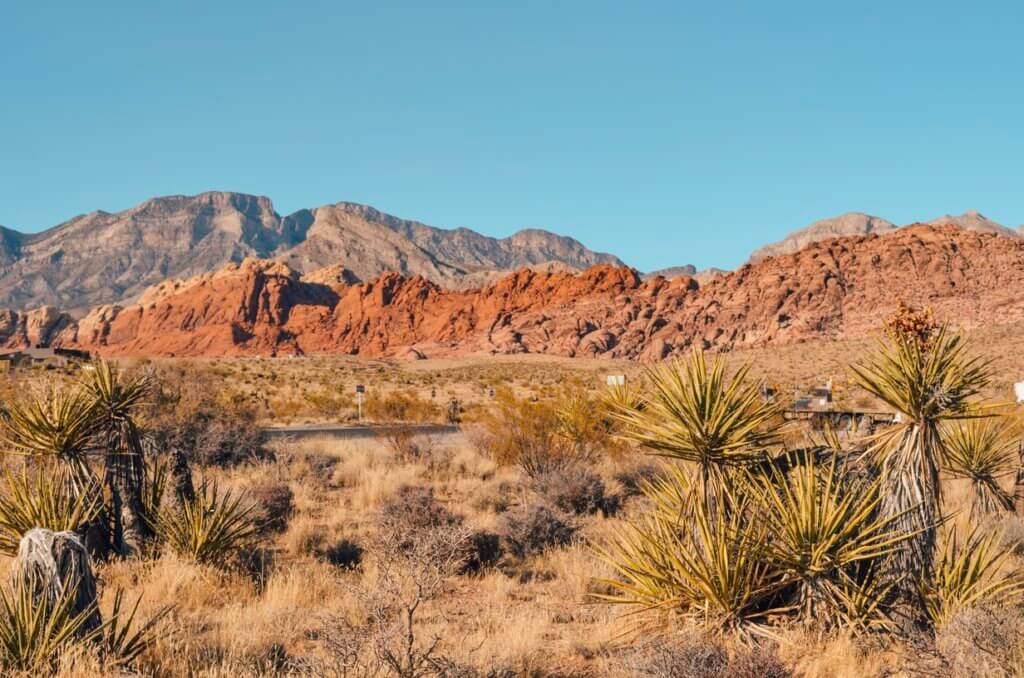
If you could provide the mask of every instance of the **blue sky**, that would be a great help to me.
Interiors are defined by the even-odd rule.
[[[0,224],[32,232],[93,209],[120,210],[157,195],[229,190],[269,195],[280,213],[342,200],[368,203],[388,212],[443,227],[465,226],[499,237],[524,227],[542,227],[571,235],[645,270],[678,264],[734,267],[756,247],[821,217],[857,209],[903,223],[973,208],[1009,226],[1024,223],[1024,49],[1024,5],[1016,2],[542,2],[390,3],[300,2],[46,2],[7,0],[0,5]]]

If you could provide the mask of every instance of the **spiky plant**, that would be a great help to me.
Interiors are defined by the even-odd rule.
[[[183,503],[178,509],[161,513],[157,527],[158,533],[166,544],[181,556],[203,563],[222,563],[236,550],[254,538],[258,533],[258,523],[255,516],[256,505],[245,502],[243,495],[235,495],[228,491],[221,493],[216,483],[204,483],[200,485],[193,501]]]
[[[103,359],[96,360],[84,371],[83,386],[91,400],[96,432],[105,455],[105,482],[111,495],[115,546],[125,554],[137,553],[145,539],[154,533],[146,519],[143,495],[146,473],[143,434],[137,419],[139,409],[153,393],[153,380],[147,372],[128,377]]]
[[[850,574],[855,566],[889,556],[903,542],[913,536],[895,531],[894,525],[900,516],[880,516],[877,510],[881,502],[881,480],[852,475],[834,452],[824,464],[817,462],[815,450],[802,455],[791,454],[787,460],[788,472],[784,472],[775,464],[770,465],[766,473],[748,473],[747,478],[756,506],[754,519],[765,524],[769,537],[766,543],[767,553],[777,568],[797,586],[797,607],[800,617],[806,621],[822,621],[835,625],[843,623],[843,612],[853,607],[846,598],[865,594],[851,589]]]
[[[983,533],[975,527],[961,543],[955,530],[950,530],[939,557],[935,562],[932,577],[919,577],[918,585],[928,618],[935,628],[941,628],[959,612],[965,608],[985,604],[1009,604],[1024,598],[1024,573],[1017,569],[1005,573],[1004,568],[1016,545],[1000,546],[1001,536],[998,532]]]
[[[43,528],[54,532],[77,531],[97,518],[103,509],[101,487],[94,478],[89,486],[81,487],[71,471],[61,466],[53,470],[45,469],[31,476],[24,469],[18,475],[8,469],[4,471],[5,483],[4,493],[0,493],[0,552],[12,556],[16,555],[21,538],[33,528]]]
[[[1004,479],[1014,476],[1020,465],[1017,449],[1017,433],[1012,420],[1007,417],[989,417],[962,421],[945,428],[945,468],[954,477],[970,480],[972,491],[971,518],[975,519],[989,513],[1013,510],[1013,497],[999,483]]]
[[[89,465],[89,456],[95,452],[93,440],[96,429],[96,422],[90,397],[81,389],[72,388],[60,390],[53,389],[40,393],[28,393],[24,399],[9,402],[0,433],[0,439],[10,453],[31,458],[43,463],[54,462],[65,466],[81,489],[92,484],[94,476]]]
[[[906,534],[914,535],[891,561],[894,576],[931,573],[936,549],[936,532],[942,518],[939,472],[945,446],[941,425],[945,421],[968,416],[971,401],[990,380],[988,363],[969,356],[962,336],[941,328],[934,331],[902,330],[903,324],[896,324],[888,342],[881,343],[875,358],[864,364],[852,366],[858,385],[900,413],[902,421],[874,437],[869,450],[883,476],[881,513],[889,517],[899,517],[893,525]],[[911,599],[915,591],[903,587],[901,592]]]
[[[109,620],[103,627],[102,642],[103,654],[109,664],[122,666],[133,664],[143,652],[161,637],[158,624],[173,610],[171,606],[162,607],[145,622],[136,625],[135,620],[141,600],[141,594],[136,600],[130,611],[124,604],[124,591],[118,588],[115,594]]]
[[[781,426],[778,419],[780,411],[776,404],[765,402],[758,385],[747,381],[749,365],[740,368],[730,379],[726,375],[724,362],[717,356],[709,366],[702,351],[695,348],[688,359],[651,368],[646,371],[647,389],[631,406],[617,409],[614,415],[622,427],[622,434],[658,454],[692,463],[696,466],[700,499],[710,509],[720,505],[727,474],[731,469],[764,459],[764,449],[779,442]]]
[[[94,607],[75,613],[73,603],[76,591],[69,588],[56,600],[51,600],[46,596],[37,596],[30,580],[18,578],[14,581],[10,590],[0,588],[0,665],[7,671],[41,675],[46,674],[62,653],[78,648],[80,644],[96,640],[102,632],[102,626],[85,632],[86,621],[95,613]]]
[[[636,606],[646,622],[663,623],[675,615],[684,615],[711,632],[735,631],[742,637],[771,634],[765,620],[783,611],[770,604],[771,597],[783,582],[779,572],[772,567],[764,547],[767,537],[764,523],[749,520],[741,511],[733,511],[730,517],[722,517],[685,489],[676,488],[662,494],[672,483],[667,481],[658,487],[648,484],[645,489],[657,508],[618,532],[607,545],[597,548],[598,554],[619,576],[602,582],[615,593],[597,596],[605,601]],[[677,506],[678,499],[689,497],[689,507]]]

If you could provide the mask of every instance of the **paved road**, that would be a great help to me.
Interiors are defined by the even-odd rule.
[[[415,434],[447,435],[459,432],[459,426],[435,424],[409,424],[403,425],[352,426],[348,425],[307,425],[276,427],[263,427],[263,432],[269,438],[279,438],[330,437],[340,439],[351,439],[372,438],[380,434],[399,427],[411,429]]]

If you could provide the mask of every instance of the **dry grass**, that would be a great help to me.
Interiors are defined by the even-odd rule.
[[[268,532],[260,546],[260,558],[249,557],[227,569],[189,563],[168,553],[151,560],[116,561],[97,565],[105,607],[118,586],[143,597],[138,617],[143,620],[166,605],[174,606],[158,642],[145,654],[145,669],[157,675],[240,676],[319,674],[336,659],[328,638],[337,633],[341,619],[359,629],[366,623],[366,603],[355,591],[372,588],[380,572],[375,547],[379,508],[404,485],[430,486],[443,506],[475,530],[499,530],[508,511],[539,500],[528,478],[516,466],[499,466],[462,436],[451,436],[424,445],[430,454],[398,459],[383,441],[312,438],[272,445],[276,458],[198,472],[237,492],[266,483],[284,483],[293,493],[294,511],[281,533]],[[623,676],[623,657],[634,644],[621,608],[592,602],[595,580],[612,576],[589,546],[606,539],[620,522],[642,510],[643,497],[624,497],[622,513],[610,518],[600,512],[572,517],[581,527],[572,543],[521,559],[506,554],[496,566],[475,574],[447,577],[441,594],[425,602],[417,615],[417,637],[440,639],[436,652],[453,663],[480,671],[507,670],[512,675]],[[243,359],[157,363],[163,374],[195,370],[217,382],[216,400],[253,407],[263,422],[345,420],[351,416],[348,392],[359,382],[373,392],[411,391],[423,402],[463,399],[471,419],[490,403],[489,389],[508,386],[520,396],[552,397],[568,382],[597,391],[608,373],[639,374],[639,365],[606,361],[573,361],[536,357],[398,363],[322,357],[302,360]],[[916,668],[942,666],[941,660],[917,647],[793,629],[784,629],[777,654],[796,676],[827,677],[911,676]],[[850,341],[740,352],[726,357],[731,366],[753,359],[753,377],[764,377],[786,390],[836,377],[841,397],[853,404],[869,405],[847,385],[846,365],[870,348],[870,341]],[[995,358],[997,378],[990,396],[1007,397],[1010,383],[1024,377],[1024,357],[1014,347],[1018,325],[973,332],[977,349]],[[589,466],[613,495],[626,496],[633,476],[645,468],[636,452],[619,458],[601,457]],[[950,504],[966,506],[970,494],[963,482],[950,482],[945,489]],[[335,555],[340,544],[362,548],[362,561],[339,566]],[[49,373],[10,376],[1,386],[10,393],[36,377],[53,379]],[[96,667],[81,663],[60,669],[63,676],[96,675]],[[966,526],[966,510],[953,517]],[[1021,567],[1020,554],[1011,565]]]

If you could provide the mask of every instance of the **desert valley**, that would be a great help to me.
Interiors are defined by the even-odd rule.
[[[497,240],[466,229],[444,230],[347,202],[278,216],[268,198],[232,193],[157,198],[120,213],[92,212],[31,236],[4,228],[0,277],[2,365],[0,551],[7,582],[0,592],[0,665],[5,675],[598,677],[1013,676],[1024,672],[1024,419],[1013,385],[1024,378],[1024,235],[973,212],[901,226],[859,212],[822,220],[758,249],[738,269],[640,271],[572,239],[535,229]]]

